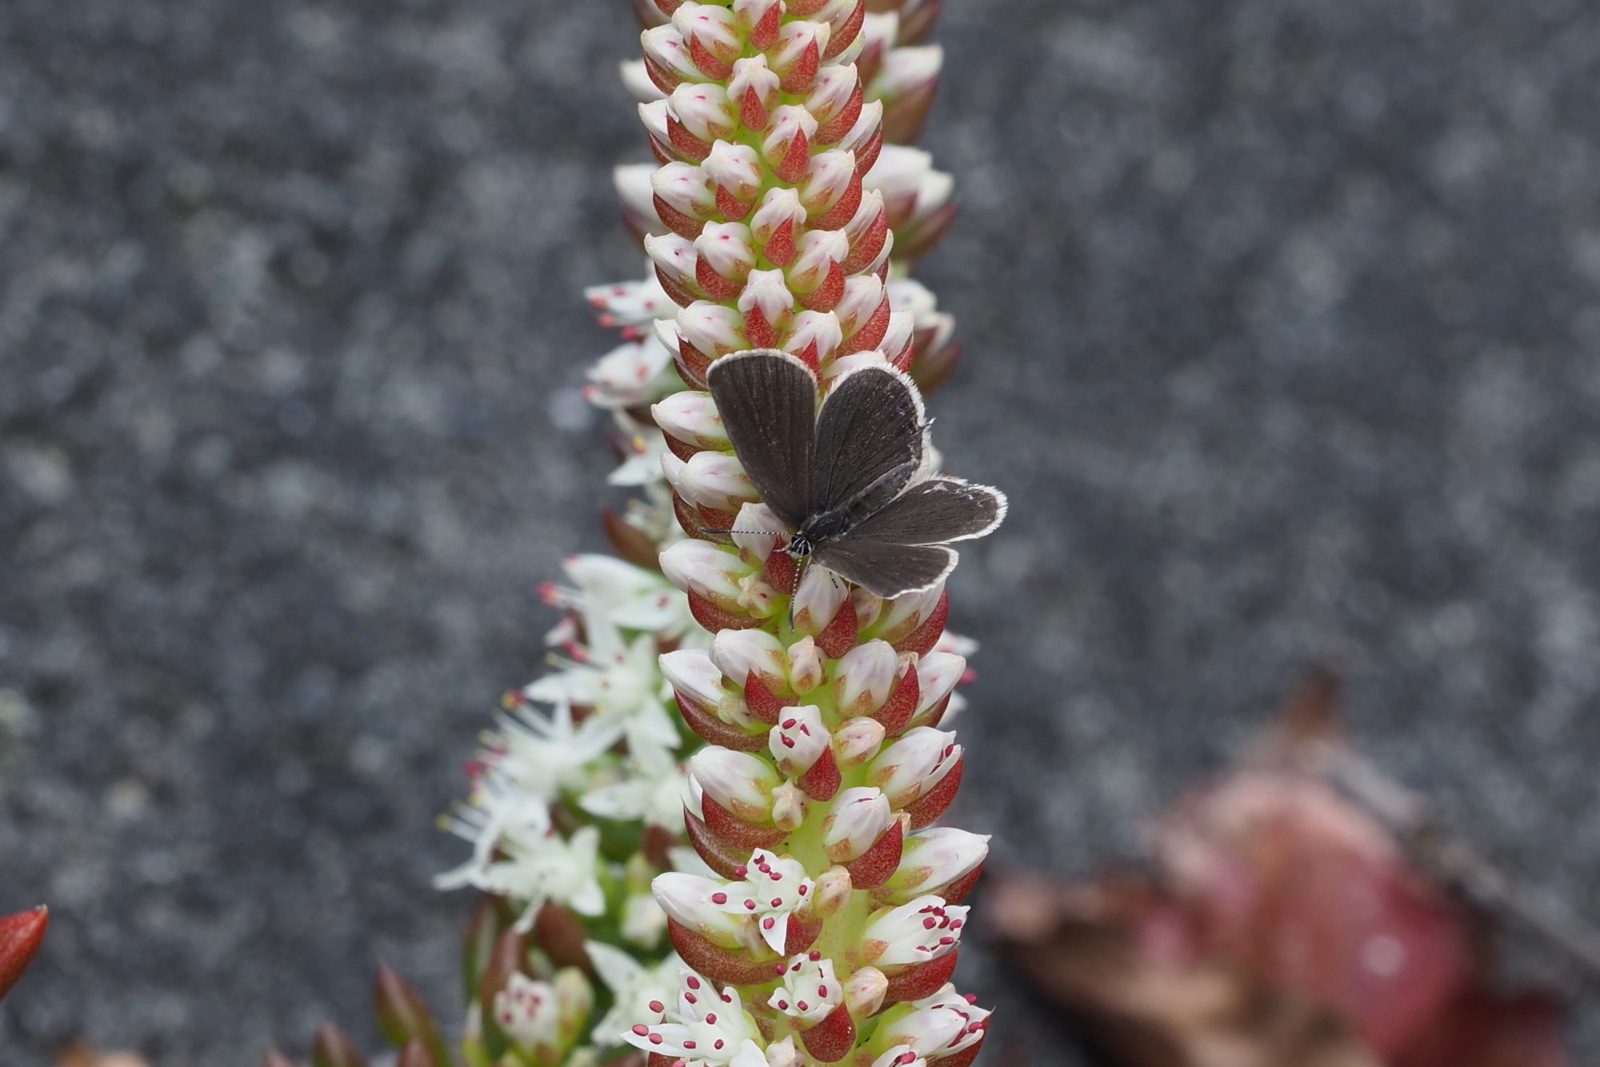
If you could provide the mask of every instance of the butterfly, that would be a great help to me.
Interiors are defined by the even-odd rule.
[[[928,444],[924,408],[916,387],[906,375],[886,365],[869,365],[842,373],[818,410],[816,379],[803,361],[778,350],[758,349],[731,353],[712,362],[707,374],[709,389],[737,458],[770,511],[792,532],[784,550],[805,565],[815,563],[878,596],[888,598],[933,587],[950,573],[959,557],[947,543],[984,536],[999,526],[1008,508],[1005,496],[996,489],[922,471]]]

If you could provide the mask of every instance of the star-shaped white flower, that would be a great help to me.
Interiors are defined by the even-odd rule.
[[[600,1048],[625,1043],[631,1026],[636,1019],[661,1017],[676,991],[679,973],[684,965],[674,952],[654,966],[646,966],[624,951],[604,942],[588,941],[586,951],[600,978],[613,994],[615,1004],[594,1027],[594,1041]]]

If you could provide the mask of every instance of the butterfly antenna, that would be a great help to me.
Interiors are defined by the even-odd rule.
[[[801,557],[796,567],[795,578],[790,594],[790,601],[788,611],[788,624],[791,631],[794,627],[795,600],[805,573],[810,564],[811,556],[808,554]]]

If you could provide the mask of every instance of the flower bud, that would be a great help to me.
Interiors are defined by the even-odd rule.
[[[836,761],[841,770],[852,768],[867,762],[879,753],[886,734],[884,726],[873,718],[864,717],[847,719],[833,734],[832,742]]]
[[[806,310],[796,315],[789,334],[784,343],[784,349],[813,367],[817,367],[828,360],[839,348],[843,340],[843,334],[837,315],[833,311],[826,312]]]
[[[675,233],[647,236],[643,242],[646,252],[656,267],[658,279],[671,296],[675,286],[679,291],[692,294],[699,289],[696,279],[696,254],[691,241]],[[676,336],[668,347],[670,351],[676,349]]]
[[[869,787],[854,787],[843,791],[835,798],[823,823],[824,850],[833,863],[846,863],[865,854],[896,821],[887,799],[878,789]]]
[[[736,127],[736,109],[725,89],[714,83],[684,84],[673,90],[668,97],[668,113],[682,123],[685,129],[697,139],[707,143],[731,137]]]
[[[663,431],[680,442],[702,449],[721,449],[729,447],[726,433],[713,401],[708,393],[687,390],[675,393],[652,406],[651,411],[652,418]]]
[[[772,110],[768,128],[761,144],[762,157],[784,182],[796,183],[806,175],[811,162],[810,145],[817,131],[817,120],[804,108],[797,105],[782,105]]]
[[[846,281],[844,292],[833,313],[838,316],[841,329],[845,337],[854,337],[876,316],[881,313],[886,327],[890,311],[883,283],[875,274],[856,274]],[[873,347],[878,339],[873,339],[872,343],[861,347]]]
[[[29,910],[0,917],[0,998],[14,985],[39,951],[48,926],[48,907],[41,906]]]
[[[651,78],[648,66],[643,60],[633,60],[620,63],[621,78],[624,87],[632,98],[641,103],[659,99],[663,96],[663,91]]]
[[[762,176],[759,157],[755,149],[748,145],[719,140],[712,147],[709,154],[701,165],[703,172],[715,185],[740,202],[749,202],[761,192]]]
[[[789,93],[804,93],[809,91],[819,70],[821,50],[825,48],[830,31],[826,24],[797,19],[784,24],[780,31],[777,47],[770,53],[773,68],[780,74],[782,90]]]
[[[888,982],[883,972],[874,967],[868,966],[857,969],[845,984],[843,1001],[853,1017],[859,1020],[873,1016],[881,1009]]]
[[[750,823],[763,823],[769,818],[772,806],[772,792],[783,782],[774,769],[764,760],[750,754],[713,746],[698,750],[689,761],[689,773],[704,791],[704,795],[726,809],[737,818]]]
[[[926,895],[900,906],[880,909],[871,916],[862,935],[862,958],[880,967],[919,964],[944,956],[957,946],[968,908],[963,906],[948,906],[938,896]]]
[[[694,164],[674,162],[660,168],[652,175],[651,186],[654,195],[674,210],[693,219],[702,221],[713,217],[715,213],[715,201],[713,192],[700,167]]]
[[[800,203],[798,191],[788,186],[777,186],[767,191],[750,220],[751,231],[755,240],[764,247],[770,244],[778,233],[787,227],[792,242],[794,229],[803,225],[807,218],[806,208]],[[790,258],[785,256],[781,262],[786,264]],[[769,253],[769,257],[775,262],[779,261]]]
[[[812,913],[816,918],[825,919],[837,913],[850,899],[853,889],[853,881],[847,869],[842,866],[835,866],[830,868],[817,878],[812,907]]]
[[[934,894],[950,899],[942,890],[979,870],[987,855],[989,837],[950,827],[935,827],[915,833],[906,839],[899,868],[884,886],[882,895],[893,901],[908,901],[919,896]]]
[[[784,709],[780,722],[769,731],[769,747],[779,772],[791,778],[800,778],[828,749],[831,738],[816,706],[806,705]]]
[[[312,1067],[366,1067],[366,1060],[349,1036],[329,1023],[323,1022],[317,1026],[313,1039],[312,1054]]]
[[[616,166],[613,171],[613,184],[632,227],[659,232],[664,228],[654,206],[654,191],[650,182],[657,166],[650,164]],[[596,288],[586,289],[586,296],[591,298]]]
[[[800,187],[800,201],[813,217],[836,205],[857,180],[853,153],[840,150],[829,150],[813,156]],[[852,205],[852,214],[857,205]]]
[[[660,655],[658,662],[663,675],[681,699],[689,701],[727,723],[741,725],[747,724],[750,718],[743,711],[739,696],[725,687],[723,675],[715,666],[708,652],[703,649],[677,649]]]
[[[696,349],[712,358],[744,348],[745,342],[742,333],[742,318],[733,308],[706,300],[698,300],[677,311],[676,322],[682,337]]]
[[[723,278],[736,282],[742,282],[756,263],[757,253],[748,228],[740,222],[708,223],[694,242],[699,265],[710,268]]]
[[[800,786],[793,782],[784,782],[773,791],[772,820],[774,826],[786,833],[791,833],[799,828],[804,822],[807,811],[807,794]]]
[[[641,36],[641,43],[645,59],[646,68],[652,80],[663,93],[668,93],[682,82],[698,80],[699,74],[690,58],[686,42],[678,30],[671,26],[662,26],[646,30]]]
[[[804,101],[804,107],[814,118],[820,127],[825,126],[840,115],[860,86],[857,69],[852,64],[831,64],[822,67]],[[850,126],[855,121],[852,116]]]
[[[810,293],[824,283],[837,265],[849,254],[849,244],[846,235],[840,230],[814,230],[804,232],[796,246],[797,255],[787,268],[786,273],[790,289],[797,293]]]
[[[689,539],[675,543],[662,551],[660,561],[662,569],[667,578],[680,588],[698,594],[725,611],[741,611],[742,583],[755,570],[741,561],[735,552],[705,541]]]
[[[803,696],[815,690],[825,679],[825,667],[822,655],[812,637],[804,636],[789,646],[788,651],[790,687],[795,694]]]
[[[721,882],[695,875],[676,872],[668,872],[656,877],[652,883],[652,890],[657,901],[668,917],[715,945],[725,948],[738,948],[742,943],[742,929],[746,924],[746,917],[729,912],[716,902],[726,895]]]
[[[833,672],[833,694],[840,714],[849,717],[867,715],[878,709],[889,696],[898,672],[899,660],[894,648],[882,640],[871,640],[850,650],[839,661]]]
[[[813,634],[820,633],[836,616],[848,597],[848,588],[823,568],[808,566],[794,596],[792,607],[796,629]]]
[[[942,652],[934,651],[920,657],[917,666],[917,674],[920,691],[919,703],[912,722],[917,722],[927,713],[948,698],[966,670],[966,661],[964,657]]]
[[[778,104],[780,89],[780,76],[769,67],[766,55],[759,55],[738,59],[733,64],[733,73],[728,83],[727,94],[740,113],[742,123],[750,130],[763,130],[770,117],[770,110]],[[752,113],[752,107],[760,109],[758,113]]]
[[[390,968],[381,964],[374,985],[375,1012],[380,1030],[385,1039],[398,1048],[412,1041],[420,1042],[441,1063],[448,1062],[439,1028],[422,998],[412,985]]]
[[[962,747],[955,743],[955,734],[917,726],[909,731],[876,758],[868,769],[867,781],[882,790],[896,811],[909,806],[939,783],[961,761]]]
[[[710,659],[728,682],[740,689],[752,673],[771,691],[780,692],[787,687],[786,667],[787,663],[786,651],[780,641],[772,634],[760,630],[721,631],[713,638],[709,653]]]
[[[733,11],[715,4],[685,2],[672,14],[672,24],[689,46],[697,68],[709,78],[726,78],[732,61],[737,58],[743,44]],[[720,63],[708,66],[707,58],[713,58]]]
[[[735,545],[750,556],[765,563],[777,545],[787,541],[787,531],[765,504],[751,503],[743,506],[736,516],[732,536]]]
[[[781,326],[789,317],[793,309],[794,299],[787,285],[783,272],[779,270],[755,270],[750,272],[744,288],[739,297],[737,306],[741,312],[748,313],[754,310],[759,310],[766,322],[775,327]]]

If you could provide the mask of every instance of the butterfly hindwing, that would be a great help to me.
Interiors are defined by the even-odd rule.
[[[895,498],[916,472],[923,459],[925,426],[924,409],[908,377],[886,366],[869,366],[843,374],[824,401],[817,420],[812,505],[816,515],[839,515],[847,527]]]
[[[713,361],[707,374],[708,385],[724,427],[745,472],[769,509],[792,530],[800,528],[812,511],[817,382],[804,363],[778,350],[749,350],[728,355]]]
[[[860,539],[846,539],[818,545],[811,556],[814,562],[880,597],[891,598],[930,587],[945,577],[955,565],[958,556],[954,550],[941,545],[900,545]]]
[[[930,545],[981,537],[996,528],[1005,516],[1007,505],[1005,496],[997,490],[950,477],[934,477],[912,486],[896,498],[854,525],[844,539],[860,538],[899,545]]]

